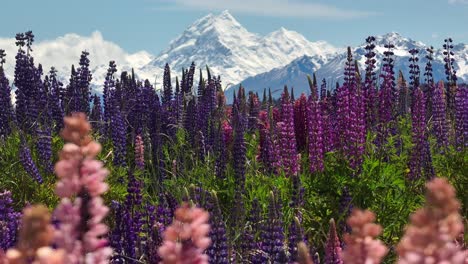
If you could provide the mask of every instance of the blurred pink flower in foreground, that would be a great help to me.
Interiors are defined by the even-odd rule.
[[[161,264],[208,264],[208,256],[202,252],[208,248],[211,243],[211,239],[207,236],[210,230],[210,225],[208,224],[209,214],[201,208],[191,207],[187,204],[183,204],[182,207],[178,208],[175,213],[175,221],[168,227],[164,233],[164,241],[158,252],[162,260]]]
[[[461,264],[468,263],[467,254],[462,248],[458,247],[455,241],[464,228],[462,219],[459,213],[460,205],[455,196],[455,189],[445,179],[437,178],[427,184],[426,203],[425,207],[420,209],[413,214],[410,219],[410,224],[406,229],[405,234],[397,247],[397,251],[399,258],[398,264],[424,264],[429,263],[452,264]]]

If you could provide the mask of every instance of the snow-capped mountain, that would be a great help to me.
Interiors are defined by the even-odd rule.
[[[308,94],[309,88],[307,78],[307,74],[312,75],[323,63],[323,61],[317,61],[311,56],[304,55],[304,56],[297,58],[287,65],[282,67],[276,68],[268,72],[262,73],[248,78],[242,81],[242,86],[244,86],[247,91],[252,91],[262,95],[264,88],[271,88],[272,96],[279,97],[285,84],[289,87],[294,87],[295,93],[299,94],[303,92]],[[226,92],[228,95],[228,99],[231,99],[232,89],[238,89],[238,84],[229,88]]]
[[[334,85],[336,81],[342,81],[347,54],[345,50],[343,52],[330,59],[325,63],[318,63],[308,56],[305,56],[293,61],[289,64],[258,75],[247,78],[241,82],[247,91],[261,92],[265,88],[271,87],[272,91],[280,89],[285,85],[292,86],[298,94],[303,92],[308,93],[309,89],[306,77],[308,73],[310,76],[315,72],[319,81],[325,77],[330,87]],[[395,64],[396,71],[402,70],[407,79],[409,75],[409,60],[410,56],[409,51],[414,48],[420,51],[419,57],[420,59],[419,64],[421,72],[421,80],[424,81],[423,76],[428,46],[423,43],[406,38],[397,33],[393,32],[380,36],[376,36],[375,49],[378,68],[383,58],[383,53],[387,50],[384,45],[390,43],[394,44]],[[456,44],[453,49],[455,61],[455,68],[460,81],[468,81],[468,45],[464,44]],[[435,49],[433,65],[433,72],[435,80],[445,80],[445,75],[443,49]],[[365,44],[352,49],[354,59],[357,60],[361,71],[365,70]],[[231,88],[239,87],[237,85]]]
[[[210,14],[198,20],[190,26],[177,38],[170,43],[168,48],[161,53],[152,61],[141,69],[143,74],[151,72],[161,71],[167,61],[175,73],[179,73],[183,67],[188,68],[193,60],[198,67],[204,67],[208,65],[214,74],[221,75],[224,86],[235,84],[246,78],[287,64],[299,57],[305,55],[312,56],[315,61],[323,63],[335,55],[341,50],[323,41],[311,42],[299,33],[282,28],[265,36],[261,36],[250,32],[243,27],[227,10],[218,15]]]

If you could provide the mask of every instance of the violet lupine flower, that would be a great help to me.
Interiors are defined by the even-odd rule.
[[[162,101],[163,105],[169,106],[170,102],[172,99],[172,93],[173,93],[172,89],[171,78],[170,67],[168,63],[167,62],[164,69],[163,82],[163,90]]]
[[[250,261],[250,263],[258,263],[259,260],[261,264],[262,263],[258,255],[258,248],[259,242],[258,244],[255,238],[256,234],[260,231],[261,209],[257,197],[252,202],[252,206],[247,216],[247,226],[243,230],[242,238],[241,251],[243,258],[243,260]]]
[[[323,172],[324,168],[324,140],[322,122],[322,118],[321,107],[318,101],[313,100],[312,96],[310,96],[307,106],[307,115],[306,122],[307,120],[308,142],[308,147],[310,166],[310,172],[312,173]]]
[[[350,194],[349,189],[346,185],[342,191],[342,193],[339,202],[339,214],[343,216],[343,219],[346,219],[350,214],[353,209],[352,198]],[[343,233],[346,232],[350,232],[350,226],[345,223],[345,221],[340,221],[340,228]]]
[[[89,69],[89,65],[90,61],[88,57],[90,53],[86,51],[82,51],[80,58],[79,64],[80,66],[77,70],[77,89],[79,96],[79,109],[75,109],[79,112],[83,112],[89,115],[90,111],[91,94],[90,91],[90,84],[92,77],[91,71]]]
[[[9,248],[14,246],[16,242],[17,234],[19,223],[20,213],[14,211],[13,204],[12,195],[10,191],[3,190],[5,191],[0,192],[0,249],[5,251]]]
[[[327,83],[325,78],[323,78],[322,81],[320,92],[320,100],[323,101],[327,96]]]
[[[144,151],[144,143],[142,138],[141,135],[137,135],[135,139],[135,164],[138,169],[143,170],[145,166]]]
[[[384,244],[375,238],[382,233],[382,227],[374,222],[376,218],[375,214],[370,211],[353,210],[351,215],[347,220],[347,224],[351,227],[352,233],[344,235],[344,242],[346,243],[346,247],[342,253],[342,258],[345,264],[360,264],[364,263],[369,264],[376,264],[380,263],[384,256],[387,254],[388,250]]]
[[[211,227],[209,234],[212,242],[210,246],[207,250],[207,254],[209,257],[209,262],[212,263],[221,263],[219,264],[229,263],[228,256],[228,249],[226,231],[226,227],[219,204],[218,199],[215,194],[206,194],[208,195],[206,208],[210,207],[211,215],[209,223],[210,223]]]
[[[139,234],[142,228],[142,213],[138,209],[142,203],[142,196],[141,192],[142,186],[142,182],[134,177],[133,173],[129,171],[128,179],[127,192],[126,199],[124,205],[124,211],[123,215],[124,219],[123,246],[125,256],[131,259],[137,259],[137,254],[136,250],[140,241],[139,240]],[[132,261],[128,263],[135,263]]]
[[[47,84],[50,90],[50,94],[49,105],[52,117],[55,123],[55,131],[58,132],[63,128],[63,123],[64,111],[62,102],[63,98],[63,84],[57,80],[57,70],[52,66],[47,78]]]
[[[49,127],[45,126],[41,127],[43,128],[38,129],[36,133],[38,138],[37,139],[36,148],[38,152],[39,156],[39,159],[46,173],[52,173],[53,171],[52,158],[52,133]]]
[[[92,97],[93,99],[93,104],[89,118],[90,120],[93,124],[93,130],[96,132],[103,133],[102,129],[103,115],[102,110],[101,101],[98,95],[96,94]]]
[[[114,226],[110,232],[109,237],[110,245],[114,251],[114,255],[111,258],[111,263],[116,264],[121,264],[125,263],[125,258],[123,257],[124,251],[123,247],[124,239],[125,222],[123,205],[116,201],[111,201],[111,209],[112,209],[115,221]]]
[[[111,119],[112,140],[114,148],[114,157],[113,161],[114,165],[124,167],[126,164],[126,127],[123,119],[122,114],[117,106]]]
[[[427,61],[426,63],[424,77],[425,75],[425,80],[426,84],[431,85],[433,85],[434,84],[433,71],[432,63],[434,58],[433,56],[434,50],[433,46],[430,46],[430,47],[426,49],[427,53],[427,55],[425,57]]]
[[[38,168],[34,162],[32,158],[31,152],[25,141],[22,140],[19,156],[20,161],[22,165],[25,170],[34,180],[40,184],[44,183],[43,182],[43,179],[40,173]]]
[[[330,224],[329,231],[327,240],[325,250],[324,264],[343,264],[343,260],[341,258],[342,250],[341,248],[341,244],[336,231],[336,227],[333,218],[330,222]]]
[[[283,245],[284,237],[284,232],[282,226],[283,225],[282,218],[281,206],[278,200],[275,196],[273,192],[271,192],[270,197],[268,217],[266,227],[262,234],[262,249],[268,256],[269,260],[273,263],[285,263],[288,261],[283,259],[286,257],[284,250],[284,243]]]
[[[4,138],[10,135],[11,131],[10,122],[14,121],[13,118],[14,117],[13,108],[11,100],[11,90],[8,79],[6,78],[3,64],[5,63],[5,59],[6,54],[5,54],[4,50],[0,49],[0,109],[3,109],[0,112],[0,138]]]
[[[365,48],[366,50],[365,58],[366,56],[365,79],[364,85],[363,87],[364,93],[365,113],[366,127],[370,128],[374,126],[377,118],[376,113],[376,83],[377,79],[375,71],[376,67],[376,62],[375,55],[376,57],[375,48],[375,36],[370,36],[366,38],[366,44]]]
[[[410,224],[406,229],[404,235],[396,249],[399,256],[398,264],[440,263],[464,264],[468,258],[468,252],[462,248],[457,246],[455,241],[463,231],[464,227],[463,220],[459,212],[460,208],[460,203],[456,198],[455,189],[449,184],[447,180],[441,178],[437,178],[426,184],[426,205],[410,216]]]
[[[109,67],[105,79],[103,91],[103,103],[104,113],[103,117],[104,125],[104,134],[106,138],[110,138],[111,128],[110,124],[114,110],[114,106],[112,103],[112,92],[114,91],[115,87],[114,73],[117,72],[115,61],[109,61]]]
[[[468,146],[468,88],[465,86],[458,86],[455,97],[455,127],[456,147],[458,150],[462,150]]]
[[[455,61],[453,57],[454,56],[453,47],[453,42],[452,38],[446,38],[448,39],[444,39],[445,44],[443,44],[444,52],[443,50],[445,65],[445,71],[447,82],[449,83],[449,87],[456,85],[457,78],[456,74],[456,70],[454,68],[454,63]]]
[[[417,55],[419,52],[419,50],[412,48],[414,49],[409,50],[409,52],[411,55],[410,59],[409,57],[410,66],[409,64],[410,72],[409,70],[410,78],[410,84],[413,90],[419,87],[419,81],[420,69],[418,64],[419,60],[419,57],[418,59]]]
[[[246,149],[244,137],[244,120],[242,114],[236,103],[233,108],[232,118],[232,122],[234,129],[234,148],[233,152],[234,166],[235,178],[238,189],[239,187],[242,191],[244,188],[245,180],[246,158]]]
[[[303,233],[299,219],[295,216],[292,220],[288,230],[288,241],[289,261],[290,263],[298,260],[298,245],[300,242],[304,242]]]
[[[308,130],[307,123],[307,97],[303,92],[300,97],[294,103],[294,128],[295,132],[298,151],[302,151],[306,149],[307,141],[307,134]]]
[[[54,192],[62,199],[54,213],[59,223],[56,234],[56,243],[58,247],[66,251],[66,263],[82,263],[86,260],[95,263],[108,263],[108,259],[112,254],[112,249],[108,246],[108,240],[102,237],[108,232],[108,227],[102,222],[109,210],[100,196],[107,191],[108,187],[104,180],[108,173],[101,162],[94,159],[101,150],[101,145],[90,138],[91,127],[83,113],[78,113],[64,119],[65,127],[61,134],[65,141],[70,142],[65,144],[59,156],[60,160],[55,164],[55,172],[60,179]]]
[[[207,255],[203,254],[203,251],[209,247],[212,242],[208,236],[210,229],[210,225],[207,223],[209,219],[209,214],[205,211],[199,208],[192,208],[187,205],[189,204],[184,204],[176,210],[174,222],[165,230],[163,243],[158,252],[162,259],[161,264],[187,263],[188,264],[209,264],[209,259]]]
[[[288,91],[285,85],[284,91],[282,95],[281,102],[281,121],[276,124],[278,129],[279,135],[279,139],[281,151],[281,163],[285,173],[287,177],[297,175],[300,169],[299,159],[296,146],[296,139],[294,129],[294,109],[289,96]]]
[[[223,131],[222,125],[220,125],[217,133],[215,145],[216,156],[215,167],[215,175],[220,179],[225,179],[226,177],[226,170],[228,157],[228,153],[226,143],[226,139],[225,134]]]
[[[258,98],[254,93],[250,92],[249,95],[249,110],[248,125],[248,129],[251,133],[252,132],[257,128],[258,116],[260,107],[260,103]]]
[[[425,102],[423,93],[419,87],[413,92],[412,121],[412,141],[414,146],[411,151],[409,166],[409,172],[408,176],[410,180],[414,180],[420,178],[423,165],[423,160],[426,154],[426,148],[424,147],[425,141],[427,141],[426,127],[425,110]]]
[[[438,142],[439,147],[443,147],[447,146],[448,142],[448,126],[446,112],[446,103],[444,89],[444,85],[442,81],[438,83],[438,84],[433,94],[432,102],[433,104],[432,110],[433,116],[433,130]]]

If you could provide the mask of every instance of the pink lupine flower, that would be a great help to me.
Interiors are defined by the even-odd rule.
[[[141,135],[137,135],[135,141],[135,163],[138,168],[142,170],[143,170],[145,165],[144,152],[144,144]]]
[[[347,221],[347,224],[351,227],[352,233],[344,235],[344,240],[346,247],[342,254],[343,261],[347,264],[376,264],[380,263],[383,257],[387,254],[388,250],[382,242],[375,239],[382,231],[382,227],[374,222],[376,218],[374,213],[367,210],[363,211],[354,209]]]
[[[208,248],[211,243],[211,239],[207,236],[210,230],[210,225],[208,224],[209,214],[201,208],[191,207],[187,204],[183,204],[182,207],[178,208],[175,213],[175,219],[171,226],[166,229],[164,233],[164,240],[162,246],[157,250],[162,260],[160,263],[165,264],[208,264],[208,256],[202,252]]]
[[[84,114],[80,113],[65,118],[65,126],[61,134],[64,139],[70,143],[65,144],[59,156],[59,160],[54,168],[59,180],[56,187],[56,193],[62,200],[54,212],[59,223],[55,237],[57,246],[66,252],[66,263],[108,263],[108,259],[112,253],[112,249],[108,245],[107,239],[102,238],[108,231],[108,227],[102,222],[109,210],[104,204],[101,195],[108,190],[108,185],[103,181],[109,172],[103,167],[103,163],[94,159],[101,150],[100,144],[92,140],[90,136],[91,127]]]
[[[468,262],[468,252],[457,246],[455,241],[464,228],[461,215],[459,214],[460,204],[457,200],[455,194],[455,189],[445,179],[437,178],[427,184],[426,201],[426,205],[414,213],[410,219],[411,223],[406,229],[405,234],[398,245],[397,250],[399,257],[398,264],[415,264],[438,263],[463,264]]]

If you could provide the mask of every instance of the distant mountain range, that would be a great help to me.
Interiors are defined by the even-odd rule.
[[[346,47],[336,47],[324,41],[311,42],[299,33],[282,28],[263,36],[248,32],[227,10],[217,15],[210,14],[196,21],[168,45],[166,49],[156,56],[145,51],[129,54],[117,45],[103,39],[100,33],[96,32],[90,37],[82,37],[75,34],[68,34],[53,41],[47,41],[36,44],[33,54],[36,62],[43,63],[45,69],[53,65],[58,69],[62,80],[66,83],[69,77],[71,63],[78,63],[80,50],[87,50],[90,54],[93,85],[98,93],[102,88],[109,60],[116,60],[119,70],[129,70],[133,68],[140,79],[149,79],[159,89],[162,81],[163,69],[166,62],[171,66],[172,76],[180,75],[182,68],[188,68],[193,61],[199,67],[209,66],[213,74],[220,75],[225,89],[237,88],[240,83],[249,91],[262,92],[264,88],[280,89],[286,84],[295,88],[295,93],[308,92],[306,75],[315,72],[319,80],[324,78],[331,84],[342,78],[346,55]],[[395,68],[403,70],[407,75],[408,69],[409,50],[415,48],[420,50],[420,66],[423,71],[427,45],[404,37],[397,33],[393,32],[380,36],[376,36],[376,49],[378,66],[385,50],[384,45],[390,43],[395,44]],[[468,82],[468,44],[455,44],[454,49],[457,75],[461,81]],[[14,39],[0,39],[0,48],[6,49],[9,55],[6,67],[7,76],[13,81],[15,49]],[[435,49],[434,74],[436,80],[445,79],[442,49]],[[365,64],[365,44],[353,48],[353,55],[362,70]]]

